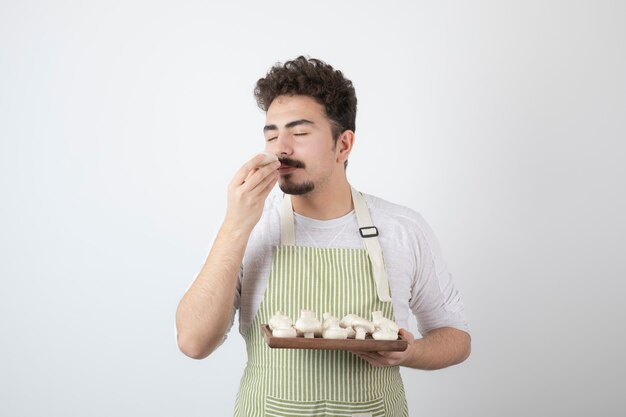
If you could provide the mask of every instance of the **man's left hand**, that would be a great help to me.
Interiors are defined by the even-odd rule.
[[[396,351],[368,352],[352,352],[356,355],[365,360],[373,366],[375,367],[400,366],[405,365],[413,357],[415,346],[414,342],[415,340],[414,336],[410,332],[403,328],[401,328],[399,333],[408,340],[408,346],[406,350],[400,352]]]

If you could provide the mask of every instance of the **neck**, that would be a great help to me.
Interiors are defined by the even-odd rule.
[[[314,190],[304,195],[296,196],[292,196],[292,204],[294,212],[304,216],[318,220],[329,220],[337,218],[349,213],[353,208],[351,189],[350,185],[346,180],[334,187],[326,187],[321,190]]]

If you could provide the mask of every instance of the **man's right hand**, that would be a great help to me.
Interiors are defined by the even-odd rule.
[[[239,229],[245,232],[250,232],[260,219],[262,213],[265,200],[276,183],[279,177],[278,170],[281,162],[275,161],[264,166],[260,166],[265,157],[261,153],[248,161],[238,170],[228,187],[228,202],[226,215],[224,223],[228,224],[231,228]]]
[[[265,200],[277,180],[280,163],[276,162],[261,166],[264,156],[258,154],[239,169],[228,187],[228,207],[224,224],[217,235],[208,257],[199,274],[181,300],[176,312],[177,340],[180,350],[190,357],[198,359],[206,357],[220,344],[229,328],[231,321],[238,276],[246,247],[249,234],[261,217]]]

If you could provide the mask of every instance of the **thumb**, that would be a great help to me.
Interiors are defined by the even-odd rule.
[[[401,328],[399,334],[400,332],[400,335],[407,339],[408,342],[411,343],[415,340],[415,338],[413,334],[404,328]]]

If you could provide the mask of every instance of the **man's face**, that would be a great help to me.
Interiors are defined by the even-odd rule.
[[[343,162],[338,162],[336,149],[332,134],[331,124],[326,115],[324,107],[313,99],[307,96],[279,96],[272,102],[267,111],[264,132],[266,143],[265,149],[277,155],[281,163],[279,170],[279,186],[284,193],[298,195],[305,194],[315,189],[320,189],[330,181],[338,168],[343,170]]]

